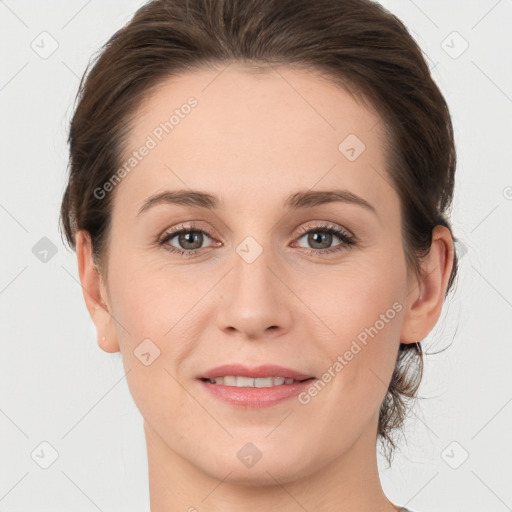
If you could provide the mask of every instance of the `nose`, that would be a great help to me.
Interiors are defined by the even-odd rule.
[[[265,249],[252,263],[247,261],[236,252],[233,258],[233,267],[222,283],[220,292],[222,297],[217,318],[219,328],[229,334],[237,333],[245,339],[260,339],[280,336],[289,331],[292,324],[292,312],[293,294],[285,284],[286,280],[271,254],[270,250]]]

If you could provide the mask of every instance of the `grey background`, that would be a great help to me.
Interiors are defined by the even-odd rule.
[[[146,452],[141,417],[129,394],[119,354],[106,354],[97,347],[95,330],[84,303],[78,279],[76,256],[63,247],[57,225],[67,166],[66,131],[79,81],[90,57],[135,12],[141,1],[0,1],[0,234],[0,318],[2,330],[0,366],[0,511],[149,511]],[[462,1],[388,0],[380,2],[402,19],[427,55],[433,75],[449,104],[455,125],[458,165],[452,220],[454,232],[462,240],[458,285],[426,343],[432,353],[447,347],[446,351],[427,357],[421,400],[410,415],[404,440],[390,470],[379,457],[383,486],[390,499],[417,512],[435,511],[496,512],[512,510],[512,384],[510,375],[512,312],[511,240],[512,200],[512,143],[511,0]]]

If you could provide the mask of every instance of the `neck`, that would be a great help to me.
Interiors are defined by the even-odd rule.
[[[144,426],[147,448],[151,512],[233,512],[243,510],[247,512],[260,512],[264,510],[279,510],[283,512],[295,512],[300,508],[322,512],[396,512],[400,510],[387,499],[382,489],[378,472],[376,454],[376,417],[348,451],[319,468],[315,468],[305,477],[296,480],[271,477],[268,484],[248,486],[230,482],[228,471],[217,479],[206,473],[169,448],[158,434],[144,421]]]

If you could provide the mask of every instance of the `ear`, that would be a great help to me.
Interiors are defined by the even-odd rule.
[[[454,250],[453,241],[450,230],[446,226],[438,225],[433,229],[430,253],[422,263],[422,275],[420,279],[415,278],[410,282],[404,322],[402,328],[400,342],[406,344],[422,340],[429,334],[436,324],[442,309],[444,297],[454,261]]]
[[[102,277],[94,262],[92,254],[92,245],[89,233],[83,230],[79,230],[76,235],[76,250],[78,262],[78,270],[84,298],[87,308],[96,327],[98,335],[98,344],[100,348],[109,353],[117,352],[120,350],[114,325],[113,319],[110,313],[111,308],[107,290]],[[105,340],[101,339],[105,336]]]

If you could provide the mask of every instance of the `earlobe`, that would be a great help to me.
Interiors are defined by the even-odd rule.
[[[416,285],[409,294],[404,322],[402,327],[401,338],[401,343],[411,343],[425,338],[435,326],[441,313],[447,287],[454,261],[454,252],[453,241],[450,230],[444,226],[438,224],[432,232],[432,242],[429,254],[422,262],[422,275],[420,279],[416,279]]]
[[[79,230],[76,235],[76,249],[78,264],[78,271],[86,306],[96,327],[98,335],[98,344],[102,350],[109,353],[118,352],[119,348],[112,318],[107,305],[103,297],[105,296],[107,303],[108,299],[102,277],[94,263],[92,252],[92,246],[90,236],[87,231]]]

